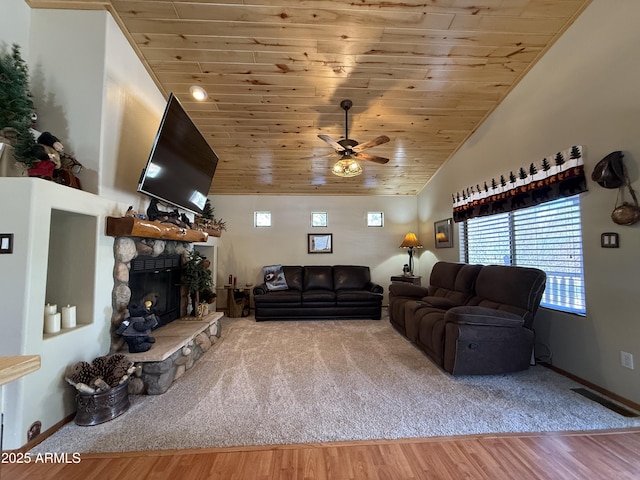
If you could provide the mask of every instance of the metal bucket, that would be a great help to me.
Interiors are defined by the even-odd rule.
[[[78,392],[76,395],[76,415],[74,420],[77,425],[86,426],[90,426],[100,424],[113,419],[126,412],[129,407],[128,384],[128,380],[122,384],[107,391],[98,393],[90,394]]]

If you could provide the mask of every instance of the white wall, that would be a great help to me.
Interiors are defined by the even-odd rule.
[[[0,212],[0,222],[5,232],[14,234],[14,253],[0,257],[0,299],[3,334],[0,338],[1,355],[37,354],[41,356],[40,370],[6,386],[4,444],[6,449],[18,448],[26,443],[26,433],[32,422],[41,421],[44,431],[75,411],[73,391],[64,381],[64,370],[77,361],[86,361],[108,353],[110,344],[111,290],[113,286],[113,239],[104,235],[105,216],[120,214],[126,205],[40,179],[22,178],[2,178],[0,182],[0,203],[12,206]],[[49,236],[52,210],[77,213],[97,218],[92,231],[79,232],[81,236],[95,242],[95,260],[93,264],[78,263],[74,268],[95,270],[94,282],[80,287],[70,299],[55,298],[55,289],[47,288],[47,267],[50,255],[61,255],[56,249],[50,250]],[[90,312],[90,317],[79,315],[78,323],[87,325],[51,338],[43,338],[44,303],[58,303],[58,312],[65,303],[89,305],[84,310]],[[49,272],[53,279],[64,280],[56,277],[56,272]],[[71,254],[65,261],[73,262],[75,257]],[[70,235],[78,236],[77,232],[69,231]],[[87,245],[88,249],[93,250],[93,245]]]
[[[84,190],[97,193],[98,189],[100,146],[102,94],[104,87],[106,12],[98,11],[32,10],[31,25],[29,65],[29,84],[38,116],[37,131],[49,131],[61,140],[67,151],[75,155],[85,168],[80,177]]]
[[[27,59],[29,51],[29,30],[31,10],[24,0],[3,0],[2,7],[2,15],[0,15],[0,51],[10,51],[12,44],[18,44],[21,48],[21,54],[23,59]],[[5,4],[5,1],[11,2],[10,8]]]
[[[408,262],[407,250],[399,248],[406,232],[416,230],[417,206],[416,197],[364,196],[323,196],[313,197],[291,196],[248,195],[244,196],[210,196],[216,217],[227,221],[228,229],[220,238],[218,258],[218,286],[226,284],[230,274],[237,277],[239,285],[262,282],[261,270],[263,266],[275,264],[298,265],[318,265],[353,264],[370,266],[373,281],[387,287],[392,275],[401,274],[403,265]],[[307,254],[307,233],[333,233],[333,254]],[[269,228],[254,228],[254,211],[271,211],[273,226]],[[384,228],[366,227],[366,214],[371,211],[384,211]],[[311,212],[328,212],[328,227],[310,227]],[[420,262],[418,253],[416,265]]]
[[[143,197],[135,193],[140,173],[146,162],[166,101],[151,79],[112,17],[104,11],[34,10],[32,14],[32,28],[29,63],[30,69],[30,86],[38,116],[37,130],[53,132],[85,168],[79,176],[84,190],[132,204],[139,209]]]
[[[634,402],[640,403],[640,369],[628,370],[620,366],[620,349],[635,355],[636,365],[640,365],[640,324],[638,316],[638,266],[640,262],[640,225],[625,227],[614,224],[610,218],[616,199],[616,190],[605,190],[589,179],[596,162],[612,151],[622,149],[634,188],[639,189],[640,139],[640,58],[638,52],[640,37],[637,21],[640,16],[640,1],[620,0],[613,4],[604,0],[595,0],[426,187],[419,196],[420,222],[426,232],[434,220],[451,216],[451,194],[479,181],[530,163],[573,145],[583,145],[589,191],[581,197],[587,312],[586,317],[558,313],[544,309],[538,314],[535,325],[538,340],[553,351],[552,364]],[[620,249],[600,249],[600,233],[608,231],[619,232]],[[434,250],[433,259],[457,260],[458,247],[448,251]],[[422,262],[423,275],[430,269],[430,262]]]
[[[103,96],[101,141],[99,195],[118,199],[133,205],[137,211],[144,211],[148,202],[146,196],[135,193],[141,172],[145,165],[167,101],[157,88],[112,17],[106,16],[106,34],[105,85]]]
[[[166,102],[151,80],[108,13],[99,11],[30,10],[23,1],[12,0],[0,17],[0,45],[20,44],[30,71],[30,85],[39,117],[38,130],[51,132],[60,138],[65,146],[86,168],[80,176],[85,192],[75,190],[38,179],[16,178],[0,178],[0,203],[5,206],[0,213],[0,223],[3,233],[14,233],[15,249],[13,255],[0,255],[0,321],[3,331],[0,341],[0,355],[39,354],[43,360],[41,370],[5,386],[2,404],[5,415],[4,448],[17,449],[26,443],[28,427],[36,420],[42,421],[42,431],[47,430],[74,411],[73,390],[63,381],[64,368],[80,360],[89,360],[108,353],[113,279],[113,239],[104,235],[105,217],[121,215],[129,204],[137,204],[141,197],[135,193],[135,187]],[[77,268],[95,268],[94,291],[79,291],[78,305],[91,302],[92,319],[79,319],[89,325],[52,338],[43,339],[43,314],[45,299],[49,245],[49,228],[52,208],[96,216],[96,230],[82,235],[96,238],[94,265],[77,264]],[[117,170],[123,162],[136,168]]]

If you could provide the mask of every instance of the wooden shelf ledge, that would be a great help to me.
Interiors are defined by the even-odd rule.
[[[24,355],[18,356],[0,357],[0,385],[3,385],[35,371],[39,369],[41,365],[41,359],[39,355]]]
[[[152,238],[190,242],[206,242],[209,235],[205,232],[179,227],[175,225],[131,217],[107,217],[106,221],[106,235],[116,237],[124,236],[148,238]]]

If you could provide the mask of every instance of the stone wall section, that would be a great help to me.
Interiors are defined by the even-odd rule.
[[[208,328],[198,334],[184,346],[162,361],[154,362],[139,362],[135,363],[136,370],[130,379],[129,388],[129,394],[144,394],[155,395],[165,393],[174,381],[178,379],[198,361],[202,355],[208,351],[221,337],[221,326],[220,319],[215,319]]]

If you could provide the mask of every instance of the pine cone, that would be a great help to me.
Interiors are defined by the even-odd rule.
[[[74,383],[79,383],[90,384],[90,383],[96,375],[95,374],[92,365],[87,362],[82,361],[78,362],[72,366],[68,375],[66,376]]]
[[[98,376],[104,377],[107,373],[109,369],[108,358],[109,357],[103,356],[95,358],[92,362],[92,365],[98,373],[99,371]]]
[[[115,387],[121,383],[121,379],[128,373],[128,370],[132,364],[125,355],[120,354],[116,354],[109,357],[108,364],[109,367],[104,379],[111,387]]]

